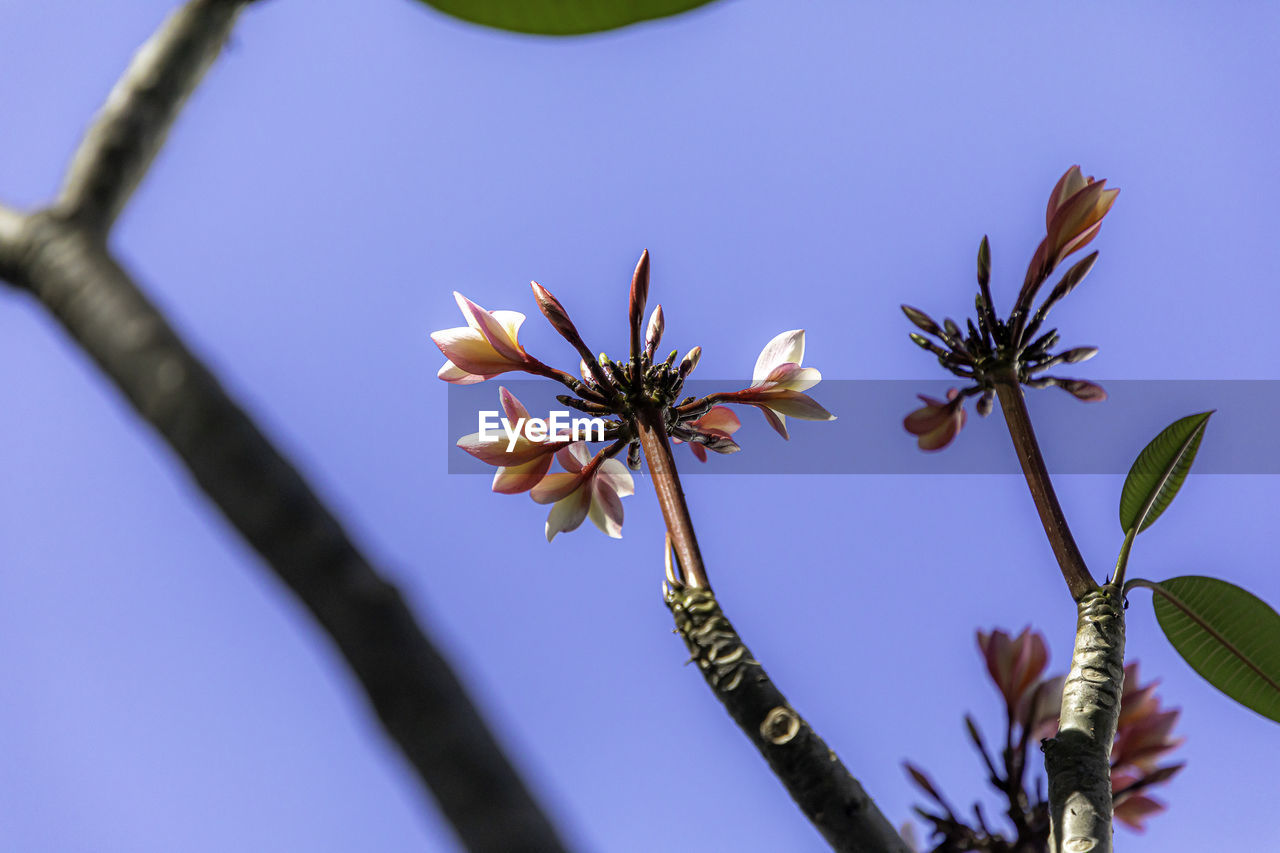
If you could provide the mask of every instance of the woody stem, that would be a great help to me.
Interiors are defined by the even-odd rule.
[[[1034,432],[1021,387],[1015,376],[1008,376],[996,381],[996,389],[1008,429],[1019,461],[1046,533],[1064,578],[1074,599],[1078,601],[1086,594],[1097,587],[1076,544],[1057,498]]]
[[[638,437],[646,457],[654,486],[686,585],[693,588],[710,589],[690,515],[673,459],[661,409],[645,408],[637,414]]]

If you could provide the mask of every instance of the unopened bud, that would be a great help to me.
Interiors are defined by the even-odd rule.
[[[535,281],[530,284],[540,311],[560,334],[573,344],[580,340],[577,330],[563,307],[549,291]]]
[[[909,305],[903,304],[900,307],[909,320],[919,328],[930,334],[939,335],[940,331],[939,327],[933,319],[923,312]]]
[[[1099,351],[1097,347],[1080,347],[1063,352],[1058,356],[1063,362],[1070,363],[1077,363],[1085,361],[1095,356]]]
[[[686,354],[679,367],[678,375],[682,379],[688,376],[696,367],[700,359],[701,351],[701,346],[696,346]]]
[[[660,304],[655,307],[649,319],[645,337],[645,352],[650,359],[652,359],[664,331],[664,318],[662,308]]]
[[[980,285],[985,289],[989,283],[990,275],[990,251],[988,238],[984,235],[980,244],[977,260],[977,278]]]

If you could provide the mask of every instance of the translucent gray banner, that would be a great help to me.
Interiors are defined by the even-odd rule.
[[[998,405],[988,418],[978,418],[970,399],[968,423],[950,447],[936,452],[922,452],[901,424],[904,416],[920,406],[918,392],[941,398],[954,382],[911,380],[824,380],[809,393],[839,418],[834,422],[788,421],[791,438],[786,442],[766,424],[762,413],[750,406],[731,406],[743,424],[734,437],[743,451],[729,455],[710,454],[707,463],[699,463],[685,446],[674,450],[681,474],[1015,474],[1020,472]],[[1082,403],[1060,389],[1026,390],[1030,412],[1049,470],[1058,474],[1125,474],[1138,452],[1165,426],[1182,416],[1215,408],[1193,470],[1200,474],[1280,474],[1280,380],[1097,380],[1110,395],[1101,403]],[[523,402],[533,418],[568,409],[554,398],[567,390],[551,380],[500,377],[474,386],[448,386],[449,473],[492,474],[493,469],[452,445],[459,437],[478,431],[479,412],[499,410],[498,386],[505,386]],[[748,387],[749,380],[690,380],[684,394],[698,396]],[[587,417],[570,409],[572,417]]]

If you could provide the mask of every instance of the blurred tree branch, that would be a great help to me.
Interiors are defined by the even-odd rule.
[[[365,558],[294,467],[273,446],[152,305],[106,248],[110,227],[155,156],[180,109],[222,47],[245,0],[192,0],[172,15],[134,57],[75,153],[58,199],[50,208],[25,215],[0,206],[0,276],[40,301],[178,455],[200,487],[328,633],[360,681],[383,726],[425,782],[466,847],[478,851],[554,851],[564,849],[553,828],[516,773],[449,666],[419,626],[397,590]]]

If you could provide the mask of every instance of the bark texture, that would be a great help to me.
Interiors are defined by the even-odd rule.
[[[722,611],[711,590],[682,587],[669,589],[665,598],[677,628],[709,686],[737,724],[757,748],[799,807],[834,849],[843,853],[910,853],[908,846],[836,755],[789,704],[752,655]]]
[[[1113,586],[1105,586],[1085,595],[1079,602],[1076,641],[1070,671],[1064,685],[1058,736],[1044,741],[1051,825],[1050,850],[1054,853],[1109,853],[1112,849],[1112,795],[1109,763],[1119,715],[1124,675],[1123,662],[1125,633],[1122,591]]]

